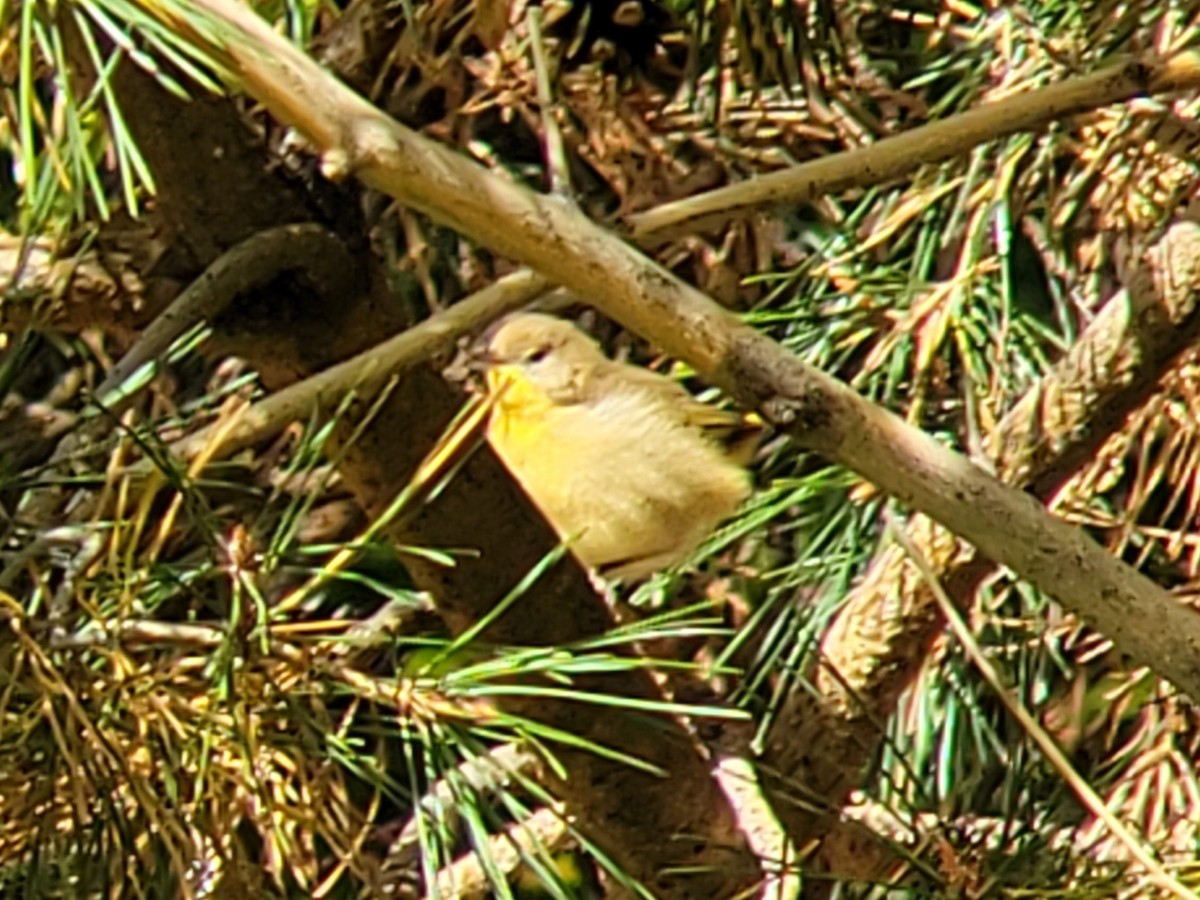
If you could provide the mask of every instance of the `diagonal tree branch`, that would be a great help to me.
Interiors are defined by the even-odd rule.
[[[893,545],[881,552],[850,596],[822,642],[820,668],[812,677],[812,689],[794,689],[770,728],[761,759],[765,789],[782,823],[798,847],[823,840],[822,850],[810,861],[823,870],[872,878],[880,855],[868,851],[855,827],[838,823],[839,813],[882,741],[884,724],[926,659],[929,646],[945,625],[932,590],[902,547]],[[990,437],[989,454],[1001,479],[1047,502],[1154,388],[1200,334],[1200,226],[1181,220],[1142,256],[1129,276],[1127,289],[1113,298],[1057,366],[1016,404]],[[995,572],[996,566],[923,515],[909,521],[908,536],[931,562],[957,604],[968,605],[978,584]],[[880,846],[884,861],[893,857]]]
[[[1190,64],[1156,66],[1133,60],[991,103],[878,141],[869,146],[822,158],[663,205],[632,217],[633,236],[640,241],[657,242],[683,232],[700,230],[767,206],[810,202],[817,197],[855,187],[867,187],[896,179],[921,165],[937,163],[966,153],[976,146],[1008,135],[1039,130],[1072,115],[1141,96],[1179,90],[1196,85],[1196,73]]]
[[[249,10],[227,0],[194,0],[194,5],[221,23],[212,31],[192,36],[221,56],[247,89],[280,119],[299,128],[318,146],[327,175],[351,175],[589,298],[602,311],[683,360],[792,435],[798,443],[848,467],[974,544],[986,557],[1007,566],[1095,626],[1132,658],[1154,669],[1193,697],[1200,697],[1200,619],[1155,584],[1112,557],[1080,531],[1052,516],[1034,498],[1007,486],[895,416],[867,402],[842,383],[810,367],[623,242],[563,204],[508,183],[387,118],[274,33]],[[1137,93],[1177,88],[1200,80],[1200,54],[1188,50],[1168,60],[1131,63],[1123,69]]]

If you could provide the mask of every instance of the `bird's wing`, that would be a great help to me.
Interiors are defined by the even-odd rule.
[[[605,379],[618,379],[629,388],[652,396],[663,411],[685,425],[699,430],[715,442],[724,445],[735,460],[744,463],[749,461],[766,431],[763,421],[755,414],[723,409],[697,399],[675,380],[650,370],[611,362],[588,388],[591,396],[599,396],[604,390],[598,383]]]

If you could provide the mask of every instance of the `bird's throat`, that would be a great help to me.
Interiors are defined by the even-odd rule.
[[[547,420],[547,413],[554,405],[553,401],[538,387],[531,382],[527,375],[516,366],[495,366],[487,372],[486,379],[489,394],[495,398],[488,430],[490,439],[525,442],[537,440]]]

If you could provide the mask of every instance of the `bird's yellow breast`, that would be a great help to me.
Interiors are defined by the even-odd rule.
[[[685,424],[675,405],[635,384],[616,384],[599,399],[586,403],[555,403],[516,366],[495,366],[486,376],[494,404],[486,433],[491,446],[551,524],[582,561],[597,569],[612,567],[622,576],[640,577],[684,558],[718,522],[731,514],[750,491],[749,475],[695,428]]]
[[[515,367],[495,366],[486,373],[487,388],[494,402],[487,429],[487,439],[508,464],[508,457],[515,455],[524,458],[531,453],[536,454],[537,448],[544,445],[548,433],[553,427],[555,404]]]

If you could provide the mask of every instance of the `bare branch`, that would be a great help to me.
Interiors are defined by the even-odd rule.
[[[1183,55],[1159,65],[1133,60],[979,107],[882,140],[870,146],[822,158],[671,203],[632,217],[634,237],[657,242],[682,232],[700,230],[767,206],[806,203],[821,196],[854,187],[867,187],[899,178],[922,165],[940,162],[965,153],[979,145],[1008,135],[1039,130],[1072,115],[1148,94],[1165,93],[1195,86],[1200,80],[1200,64],[1193,55]]]

